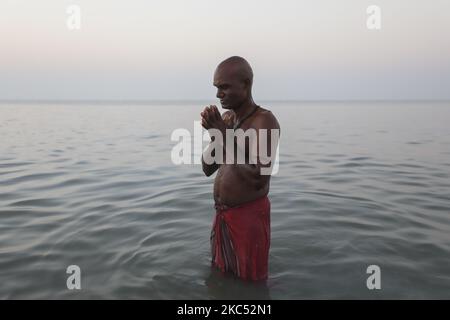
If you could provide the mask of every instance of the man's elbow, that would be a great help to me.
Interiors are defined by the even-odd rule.
[[[202,171],[204,172],[205,176],[209,177],[210,175],[210,174],[207,169],[206,170],[203,166]]]
[[[212,170],[209,168],[203,168],[203,171],[206,176],[206,177],[210,177],[214,172],[214,170]]]
[[[203,164],[202,169],[204,173],[207,177],[211,176],[218,168],[218,166],[214,165],[210,166],[206,165],[204,165]]]

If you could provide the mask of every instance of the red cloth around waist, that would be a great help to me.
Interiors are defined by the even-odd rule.
[[[216,215],[213,224],[211,235],[212,264],[217,267],[223,272],[231,272],[243,279],[248,280],[265,280],[268,276],[268,257],[270,245],[270,202],[267,196],[258,199],[236,207],[227,208],[216,206]]]

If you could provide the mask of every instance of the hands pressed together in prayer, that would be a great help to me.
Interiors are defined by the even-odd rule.
[[[200,114],[202,119],[201,118],[201,123],[204,128],[208,130],[209,129],[219,129],[225,137],[226,132],[226,129],[230,127],[230,125],[225,122],[217,107],[215,105],[211,105],[206,107],[205,108]]]

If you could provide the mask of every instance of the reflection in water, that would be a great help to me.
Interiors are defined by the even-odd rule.
[[[209,297],[212,299],[218,299],[229,300],[233,299],[266,300],[271,300],[269,288],[266,281],[261,281],[255,282],[242,280],[229,273],[223,273],[215,267],[211,267],[211,271],[208,277],[205,281],[205,284],[208,290]]]

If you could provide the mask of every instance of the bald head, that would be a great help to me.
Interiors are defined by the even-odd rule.
[[[214,86],[218,88],[216,97],[219,98],[223,108],[236,110],[241,106],[247,104],[252,103],[252,95],[253,71],[249,64],[243,57],[233,56],[221,62],[216,69],[214,76]]]
[[[253,82],[253,72],[251,67],[247,60],[239,56],[233,56],[228,58],[223,61],[218,65],[217,70],[226,71],[233,75],[238,77],[238,79],[244,82],[248,82],[251,86]]]

